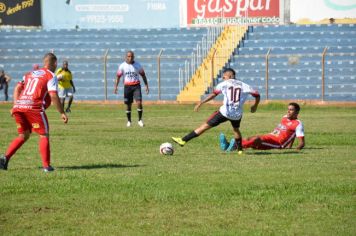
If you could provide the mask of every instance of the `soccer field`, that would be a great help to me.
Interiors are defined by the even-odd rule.
[[[41,168],[41,161],[38,150],[38,138],[35,133],[10,161],[8,171],[0,171],[0,235],[173,235],[355,235],[356,229],[356,182],[356,108],[339,106],[323,107],[308,105],[302,106],[299,118],[303,121],[306,135],[306,148],[300,152],[289,150],[258,151],[248,150],[241,156],[224,153],[219,149],[218,136],[221,131],[232,136],[230,124],[226,123],[208,131],[182,147],[175,145],[174,156],[164,156],[159,153],[160,143],[171,142],[171,136],[183,136],[203,122],[218,106],[204,105],[199,112],[193,112],[193,105],[144,105],[145,128],[137,126],[137,113],[133,108],[133,127],[127,129],[124,105],[98,105],[74,104],[67,125],[62,124],[58,113],[51,107],[48,112],[51,132],[52,165],[57,170],[52,173],[44,173]],[[271,132],[286,112],[286,104],[261,105],[255,114],[248,113],[248,104],[241,125],[242,136]],[[4,153],[7,146],[16,135],[16,126],[9,114],[10,104],[0,104],[0,153]]]

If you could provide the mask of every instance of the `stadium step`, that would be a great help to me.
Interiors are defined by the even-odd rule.
[[[243,26],[228,26],[224,28],[221,34],[212,47],[203,62],[193,75],[189,82],[177,97],[177,102],[193,102],[200,101],[200,98],[211,84],[212,82],[212,78],[215,78],[219,73],[221,69],[228,61],[235,49],[239,44],[243,37],[247,31],[247,27]]]

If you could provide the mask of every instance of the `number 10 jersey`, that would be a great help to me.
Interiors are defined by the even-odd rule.
[[[235,79],[230,79],[222,82],[218,84],[214,90],[214,93],[217,95],[221,93],[224,95],[224,100],[222,105],[219,110],[222,115],[231,120],[237,120],[241,119],[243,112],[243,106],[249,94],[255,97],[259,95],[258,91],[253,89],[252,87],[247,84]]]

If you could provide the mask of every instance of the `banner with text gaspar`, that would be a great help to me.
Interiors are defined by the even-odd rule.
[[[281,10],[280,5],[280,0],[181,0],[180,3],[181,12],[180,19],[180,25],[185,27],[188,26],[207,26],[224,24],[223,25],[229,24],[231,25],[242,24],[277,24],[281,22],[280,14]]]

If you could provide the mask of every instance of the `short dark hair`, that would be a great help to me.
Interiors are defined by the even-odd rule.
[[[58,60],[57,59],[57,58],[54,53],[48,53],[44,55],[44,59],[47,59],[52,63]]]
[[[235,78],[236,74],[235,70],[231,68],[228,68],[224,69],[223,73],[230,72],[232,73],[234,78]]]
[[[295,108],[295,109],[298,114],[300,110],[300,108],[299,104],[295,103],[296,102],[292,102],[287,105],[292,106]]]

